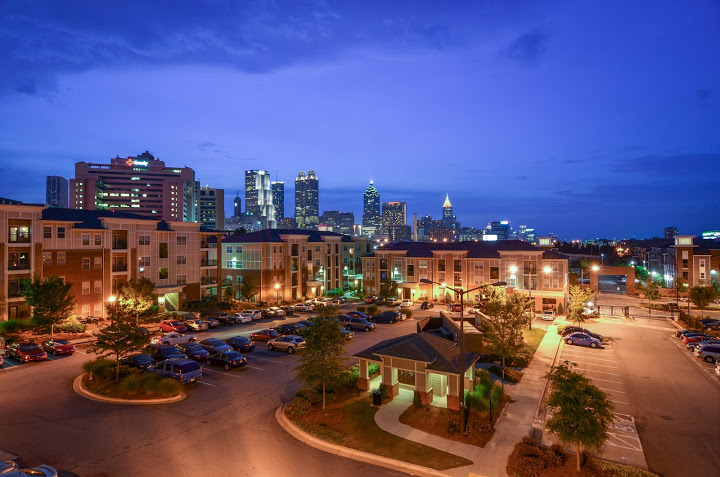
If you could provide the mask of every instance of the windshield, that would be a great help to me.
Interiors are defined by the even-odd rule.
[[[172,325],[177,327],[182,326],[182,323],[181,323],[177,321],[175,321],[171,322]]]
[[[27,344],[21,345],[19,349],[24,352],[36,350],[38,350],[40,349],[38,345],[33,343],[34,344]]]
[[[189,351],[197,351],[204,350],[199,344],[195,343],[189,343],[185,346],[188,350]]]
[[[209,339],[205,340],[206,344],[213,346],[218,346],[224,344],[221,340],[217,339]]]
[[[242,358],[242,356],[240,353],[233,351],[229,351],[224,353],[224,357],[227,359],[233,360]]]
[[[151,356],[142,354],[140,355],[134,357],[134,358],[137,363],[141,364],[150,363],[154,363],[155,361]]]
[[[54,342],[56,344],[65,345],[69,344],[69,341],[65,339],[55,339]]]
[[[181,372],[185,373],[199,370],[200,368],[199,364],[195,362],[189,362],[179,365]]]

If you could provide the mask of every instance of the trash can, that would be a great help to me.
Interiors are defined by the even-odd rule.
[[[382,395],[379,389],[376,389],[372,391],[373,399],[373,406],[380,406],[382,403]]]

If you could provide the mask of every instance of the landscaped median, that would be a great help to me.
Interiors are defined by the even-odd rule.
[[[363,393],[340,391],[334,394],[335,401],[322,410],[320,404],[311,405],[306,398],[296,398],[277,413],[278,420],[290,434],[308,444],[328,452],[390,468],[410,472],[416,475],[444,475],[440,471],[471,465],[473,461],[398,437],[383,430],[375,423],[374,415],[379,409],[371,406],[371,398]]]

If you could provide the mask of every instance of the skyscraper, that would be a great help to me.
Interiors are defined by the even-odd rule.
[[[270,175],[267,171],[261,170],[247,170],[245,173],[245,192],[246,212],[254,216],[256,221],[260,221],[263,228],[277,228],[277,223],[275,219],[275,212],[272,198],[271,181]]]
[[[449,194],[447,194],[443,207],[442,226],[446,228],[458,228],[458,226],[456,218],[453,214],[452,206],[449,200]]]
[[[298,176],[295,180],[295,217],[298,229],[314,229],[319,222],[319,190],[318,179],[315,175],[315,171],[309,170],[306,176],[303,171],[298,172]]]
[[[66,178],[59,176],[46,176],[46,204],[55,207],[68,208],[68,181]]]
[[[223,229],[225,221],[224,202],[224,189],[217,189],[207,186],[199,189],[199,220],[202,224],[215,229]]]
[[[242,205],[241,207],[242,202],[241,198],[239,196],[239,191],[238,191],[235,198],[234,197],[233,206],[234,204],[233,214],[235,217],[239,217],[242,213]]]
[[[380,194],[373,184],[373,180],[370,183],[364,194],[364,205],[362,221],[363,229],[363,234],[367,236],[372,236],[378,234],[380,231],[381,225],[380,202]]]
[[[275,181],[271,183],[272,194],[273,200],[273,204],[275,208],[275,218],[278,225],[284,217],[284,181]]]
[[[664,238],[667,240],[674,240],[675,238],[679,233],[679,231],[677,227],[666,227],[664,230]]]
[[[403,201],[390,202],[382,203],[382,215],[381,219],[382,221],[383,233],[389,233],[387,229],[391,226],[403,226],[407,224],[407,204]]]

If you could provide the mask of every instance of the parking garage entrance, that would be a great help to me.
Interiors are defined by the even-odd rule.
[[[601,266],[597,272],[591,273],[590,280],[591,291],[597,292],[618,293],[620,294],[635,295],[635,269],[631,267]]]

